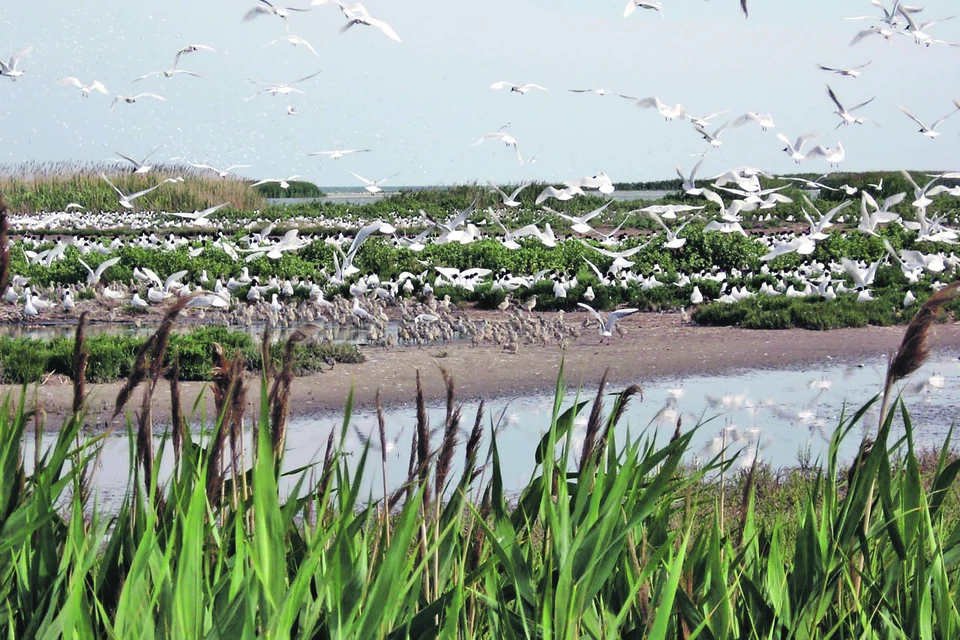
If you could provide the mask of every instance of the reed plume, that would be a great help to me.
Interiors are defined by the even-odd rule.
[[[5,200],[0,196],[0,298],[4,295],[8,286],[10,262],[10,258],[8,246],[8,232],[9,228],[8,217],[8,208]]]
[[[170,387],[172,416],[171,421],[172,436],[175,458],[179,461],[183,452],[183,444],[186,440],[186,425],[182,408],[182,404],[180,390],[180,380],[179,353],[174,359],[168,373]]]
[[[316,329],[316,325],[309,325],[294,332],[288,339],[285,345],[282,358],[282,367],[276,375],[269,397],[271,429],[271,438],[275,460],[278,466],[283,454],[286,432],[289,398],[294,377],[293,369],[295,361],[295,346],[309,337],[311,331]],[[266,369],[269,356],[269,332],[265,329],[264,342],[264,365]]]
[[[601,416],[603,408],[603,396],[606,386],[609,369],[606,369],[603,373],[591,411],[587,424],[579,467],[579,471],[583,472],[588,462],[592,458],[600,428]]]
[[[447,477],[450,469],[455,448],[461,413],[461,408],[454,408],[455,396],[454,380],[444,367],[439,367],[446,386],[446,397],[447,401],[446,418],[441,445],[439,450],[435,472],[435,492],[438,499],[442,496]]]
[[[73,355],[73,413],[76,418],[82,407],[85,396],[86,371],[89,355],[85,348],[85,333],[84,331],[89,312],[85,311],[80,314],[75,336]]]

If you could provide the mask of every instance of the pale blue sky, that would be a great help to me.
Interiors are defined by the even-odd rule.
[[[400,172],[390,185],[449,184],[476,181],[565,180],[605,170],[616,182],[672,178],[677,163],[689,170],[706,144],[688,123],[670,122],[619,97],[567,93],[566,88],[600,88],[682,104],[694,115],[728,109],[717,125],[748,110],[774,115],[776,128],[764,134],[754,124],[725,131],[723,146],[706,159],[704,175],[747,163],[777,172],[797,170],[774,135],[822,134],[817,142],[830,146],[842,140],[848,155],[841,169],[960,169],[960,114],[942,125],[942,137],[929,141],[896,107],[901,103],[929,124],[947,113],[960,95],[960,47],[922,48],[903,36],[888,44],[875,36],[851,47],[848,41],[870,21],[844,21],[845,16],[880,13],[865,0],[751,0],[751,19],[743,20],[736,0],[663,0],[666,19],[643,9],[623,19],[623,2],[576,0],[486,0],[482,2],[368,0],[369,12],[392,25],[404,42],[396,43],[371,27],[355,27],[345,34],[336,33],[345,21],[334,4],[292,15],[289,32],[275,16],[241,21],[253,0],[41,0],[17,1],[0,7],[2,58],[30,43],[34,50],[20,63],[27,75],[16,83],[0,77],[0,162],[109,159],[118,151],[138,157],[161,145],[153,161],[176,156],[220,166],[232,163],[253,164],[243,174],[260,178],[300,174],[323,186],[355,184],[347,168],[374,180]],[[88,100],[54,80],[69,75],[102,81],[112,94],[154,91],[168,100],[110,107],[111,97],[94,94]],[[849,105],[877,96],[861,113],[879,123],[832,130],[838,120],[824,88],[828,82]],[[205,77],[152,78],[133,84],[136,76],[170,67],[175,51],[188,43],[211,44],[219,53],[198,52],[181,58],[180,66]],[[247,98],[259,88],[248,80],[287,82],[320,70],[322,75],[299,86],[306,95]],[[538,158],[519,167],[512,152],[499,143],[470,144],[509,121],[525,158]],[[335,149],[338,142],[347,148],[370,147],[374,152],[332,161],[305,157],[308,151]],[[550,91],[521,95],[488,88],[496,80],[545,85]],[[819,71],[813,63],[850,67],[873,60],[856,81]],[[945,17],[960,9],[952,0],[927,0],[922,21]],[[960,42],[960,18],[930,28],[933,37]],[[308,40],[321,56],[283,42],[263,45],[290,33]],[[802,170],[827,172],[826,162],[819,158],[801,165]],[[300,112],[288,117],[288,104]]]

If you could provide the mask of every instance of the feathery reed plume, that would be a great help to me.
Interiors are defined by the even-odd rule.
[[[955,282],[941,289],[925,302],[907,328],[898,350],[888,367],[885,385],[885,395],[894,383],[903,379],[915,372],[926,360],[929,356],[930,350],[928,339],[929,330],[943,306],[956,298],[960,293],[960,282]]]
[[[641,402],[643,398],[643,391],[641,385],[633,384],[618,395],[614,408],[614,411],[608,420],[602,433],[597,441],[596,451],[602,451],[606,446],[608,439],[610,430],[617,425],[625,412],[630,401],[634,396],[639,395]]]
[[[385,423],[385,416],[379,387],[376,392],[375,399],[378,423],[378,431],[380,443],[381,470],[384,496],[383,517],[383,526],[386,545],[389,546],[390,542],[390,537],[389,516],[390,510],[387,477],[387,445]]]
[[[416,468],[416,463],[419,447],[419,440],[417,432],[415,430],[412,436],[410,450],[408,460],[407,479],[402,488],[397,493],[405,496],[405,500],[409,500],[414,482],[414,471]],[[400,499],[398,494],[397,499]]]
[[[746,523],[751,496],[756,482],[757,460],[755,456],[748,472],[741,496],[739,508],[739,514],[740,526],[735,547],[739,548],[743,541],[743,536]],[[759,449],[759,442],[757,446]]]
[[[88,311],[83,311],[79,317],[75,338],[73,354],[73,413],[76,418],[79,413],[85,397],[85,376],[89,355],[84,348],[85,344],[85,334],[84,329],[87,321]]]
[[[483,559],[484,535],[484,527],[476,526],[474,533],[474,537],[468,557],[468,567],[470,571],[476,570],[480,565]],[[480,505],[478,518],[482,521],[487,521],[492,513],[492,480],[486,487]]]
[[[183,444],[186,439],[186,427],[182,407],[180,388],[180,382],[179,353],[175,358],[169,370],[169,374],[172,416],[171,421],[172,437],[175,459],[179,461],[183,452]]]
[[[440,446],[435,474],[435,492],[439,500],[444,488],[451,464],[460,420],[461,408],[455,408],[455,384],[452,377],[444,367],[439,367],[446,389],[446,416],[442,441]]]
[[[472,479],[476,466],[477,457],[482,436],[482,420],[484,409],[484,402],[482,399],[477,410],[474,424],[467,441],[465,451],[464,471],[461,482],[461,487],[465,488]]]
[[[263,366],[263,372],[266,377],[269,378],[273,375],[273,367],[271,349],[271,343],[272,339],[270,323],[266,323],[263,332],[261,346],[261,355]]]
[[[229,435],[231,450],[231,471],[233,475],[233,484],[234,498],[237,499],[238,483],[238,473],[241,466],[242,454],[242,422],[246,399],[246,389],[243,383],[244,361],[242,354],[238,351],[232,360],[227,360],[220,345],[214,344],[213,396],[218,417],[217,428],[209,446],[207,474],[207,495],[212,504],[218,504],[222,498],[224,485],[223,462],[224,446]]]
[[[296,344],[307,339],[310,332],[317,326],[311,325],[294,332],[288,339],[285,345],[282,358],[282,367],[276,375],[272,388],[269,394],[269,401],[271,425],[271,438],[275,460],[278,466],[283,454],[290,392],[294,376],[293,371],[295,360],[295,348]],[[265,329],[264,338],[264,365],[266,369],[269,356],[269,329]]]
[[[600,420],[603,407],[603,395],[606,386],[609,369],[606,369],[601,379],[588,421],[578,470],[582,473],[588,461],[592,457],[598,434],[600,430]]]
[[[681,429],[682,427],[682,416],[678,416],[675,427],[675,431],[671,437],[670,442],[671,443],[677,440],[681,437],[682,433]]]
[[[9,250],[7,245],[8,241],[7,237],[8,233],[8,218],[7,214],[8,210],[6,201],[0,196],[0,296],[6,293],[8,282],[10,262]]]
[[[447,370],[442,366],[438,364],[445,386],[446,394],[446,406],[445,425],[449,425],[454,411],[455,399],[455,387],[453,379]]]
[[[317,498],[321,498],[326,495],[333,478],[334,466],[334,439],[335,431],[332,429],[328,438],[322,466],[321,476],[315,490],[315,494]]]
[[[423,503],[425,508],[430,504],[430,491],[427,483],[429,470],[428,463],[430,456],[430,441],[428,420],[420,372],[418,368],[416,375],[416,406],[417,468],[418,478],[424,491],[424,499]]]

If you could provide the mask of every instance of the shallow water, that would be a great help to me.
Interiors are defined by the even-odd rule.
[[[735,468],[748,466],[754,455],[776,467],[795,466],[802,460],[825,460],[829,440],[844,413],[849,417],[880,390],[887,360],[875,358],[859,363],[828,363],[821,369],[783,370],[744,370],[723,375],[677,379],[637,380],[643,386],[643,400],[635,396],[615,432],[617,444],[648,437],[664,445],[673,433],[678,419],[684,432],[700,424],[692,441],[691,461],[711,459],[725,446],[730,454],[739,454]],[[537,445],[550,423],[553,401],[552,393],[518,398],[496,398],[485,402],[485,452],[495,426],[505,488],[515,491],[521,489],[534,472],[533,457]],[[939,447],[957,416],[960,397],[960,361],[957,353],[941,351],[899,388],[913,420],[918,447]],[[341,433],[343,414],[334,414],[290,420],[284,466],[290,470],[321,461],[329,432]],[[402,406],[386,411],[386,433],[388,441],[388,487],[397,488],[405,477],[416,417],[414,406]],[[104,438],[102,462],[96,481],[102,503],[117,503],[126,487],[129,470],[129,447],[125,434]],[[343,443],[349,466],[355,469],[368,436],[378,437],[375,411],[358,411],[354,415]],[[840,446],[841,460],[848,462],[854,457],[865,428],[875,430],[878,418],[875,406]],[[365,490],[375,497],[383,493],[378,450],[370,449]],[[453,478],[459,473],[466,433],[473,424],[478,402],[463,404],[460,445],[454,459]],[[590,404],[577,417],[570,443],[578,460]],[[443,427],[445,406],[428,406],[430,427]],[[159,464],[161,480],[169,476],[173,462],[168,454]],[[33,441],[28,438],[24,459],[33,460]],[[594,399],[596,388],[581,391],[580,400]],[[577,394],[565,396],[561,411],[573,405]],[[898,413],[893,438],[903,435],[903,427]],[[432,438],[433,448],[439,447],[440,429]],[[613,405],[613,395],[604,400],[608,411]],[[53,443],[53,436],[44,436],[44,447]],[[286,478],[285,487],[291,487],[294,479]],[[623,390],[610,386],[610,393]],[[250,452],[249,436],[244,447]]]

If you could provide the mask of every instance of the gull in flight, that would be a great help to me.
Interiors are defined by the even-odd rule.
[[[757,122],[763,131],[766,131],[771,128],[775,128],[775,123],[771,114],[760,114],[750,111],[739,117],[733,121],[733,126],[740,126],[752,121]]]
[[[255,182],[249,186],[254,187],[269,183],[278,183],[281,189],[286,189],[290,186],[289,182],[301,177],[300,175],[292,175],[287,178],[283,179],[265,179]]]
[[[679,238],[678,236],[688,224],[694,220],[699,218],[699,216],[692,216],[685,221],[675,230],[671,230],[655,212],[649,211],[646,213],[655,223],[663,229],[666,235],[667,239],[663,246],[668,249],[677,249],[683,246],[686,242],[686,238]]]
[[[709,144],[715,148],[721,147],[722,142],[719,138],[720,134],[732,123],[728,122],[714,130],[712,133],[708,131],[702,126],[694,124],[694,128]]]
[[[685,113],[683,105],[679,104],[672,106],[665,104],[657,97],[649,97],[637,101],[636,106],[644,108],[656,108],[660,114],[668,121],[684,117]]]
[[[475,146],[481,144],[487,140],[501,140],[506,146],[514,148],[518,161],[518,165],[523,165],[523,160],[519,148],[517,140],[512,136],[500,131],[497,132],[487,133],[472,146]]]
[[[504,205],[512,208],[521,206],[521,202],[517,200],[518,194],[533,183],[528,182],[521,185],[517,188],[509,195],[507,194],[493,183],[488,181],[489,186],[497,193],[501,196]]]
[[[497,90],[509,87],[511,92],[515,92],[523,95],[532,89],[537,89],[547,91],[547,89],[540,85],[532,83],[528,83],[520,85],[504,81],[493,82],[490,88],[496,90]]]
[[[87,281],[88,285],[94,286],[99,283],[102,275],[108,268],[120,262],[121,258],[122,257],[118,256],[100,263],[94,271],[85,261],[78,257],[79,262],[86,268],[88,272]]]
[[[197,164],[191,163],[191,166],[197,168],[210,170],[215,172],[222,178],[226,178],[232,170],[240,168],[247,168],[251,166],[247,164],[234,164],[222,169],[206,164]]]
[[[308,156],[325,156],[333,160],[337,160],[344,156],[352,153],[365,152],[369,152],[372,150],[366,148],[362,149],[344,149],[329,151],[320,151],[307,153]]]
[[[709,125],[709,121],[730,110],[728,109],[723,111],[710,113],[701,117],[694,116],[690,114],[685,114],[685,116],[691,123],[705,128]]]
[[[786,153],[798,164],[807,158],[808,155],[803,154],[802,150],[804,145],[810,140],[815,138],[817,134],[810,134],[799,136],[795,142],[791,143],[789,139],[782,133],[778,133],[777,136],[780,141],[787,145],[783,150]]]
[[[583,195],[582,188],[592,189],[596,189],[601,193],[608,195],[615,191],[615,187],[609,176],[605,172],[601,172],[594,176],[589,176],[567,181],[563,184],[570,189],[579,189],[579,195]]]
[[[140,93],[133,96],[128,96],[117,94],[111,104],[111,111],[115,107],[118,102],[122,101],[128,104],[134,104],[138,99],[145,98],[149,98],[161,101],[165,101],[165,98],[155,93],[146,92],[144,93]]]
[[[200,74],[190,71],[178,68],[175,66],[167,70],[150,72],[135,79],[133,82],[137,82],[150,77],[161,76],[161,75],[167,78],[171,78],[177,74],[185,74],[193,77],[202,78]]]
[[[23,76],[25,72],[17,68],[22,57],[26,55],[32,50],[32,46],[28,45],[19,51],[13,54],[7,63],[0,60],[0,76],[5,76],[10,78],[14,81]]]
[[[97,91],[105,95],[109,95],[108,91],[105,87],[99,80],[95,80],[88,84],[83,84],[78,78],[70,76],[72,77],[65,77],[57,80],[57,83],[64,86],[73,86],[80,89],[82,97],[88,97],[92,91]]]
[[[144,190],[130,194],[126,194],[114,185],[105,174],[101,173],[100,176],[110,186],[114,189],[120,197],[119,204],[127,209],[134,209],[133,200],[138,198],[153,191],[161,186],[165,182],[162,182],[154,186]]]
[[[865,191],[861,191],[861,217],[857,229],[865,234],[877,236],[879,235],[875,230],[878,225],[893,222],[900,218],[899,214],[888,209],[893,206],[899,204],[905,199],[906,193],[902,192],[885,199],[882,205],[878,205],[875,199]],[[874,209],[872,213],[868,211],[868,205]]]
[[[146,164],[148,158],[159,149],[159,147],[155,148],[145,156],[142,161],[138,161],[126,155],[117,152],[117,154],[122,159],[132,164],[135,170],[134,174],[146,174],[155,166]]]
[[[269,46],[282,40],[289,43],[295,47],[302,44],[311,52],[316,56],[319,57],[319,55],[311,44],[307,41],[295,35],[287,35],[267,43],[265,46]]]
[[[571,216],[567,214],[556,211],[544,205],[543,209],[554,215],[558,216],[572,223],[571,228],[574,232],[585,234],[594,230],[588,223],[592,219],[604,212],[614,201],[612,199],[600,207],[581,216]]]
[[[301,90],[294,87],[293,85],[300,83],[315,77],[321,73],[320,71],[314,73],[289,83],[280,83],[260,82],[252,81],[256,84],[265,85],[265,87],[246,99],[248,101],[263,93],[269,93],[273,96],[280,95],[286,95],[292,93],[306,93]]]
[[[954,104],[956,108],[935,122],[929,127],[902,106],[899,106],[900,110],[915,122],[921,127],[919,131],[922,135],[932,139],[940,135],[940,133],[936,131],[936,128],[957,111],[960,110],[960,101],[954,100]]]
[[[367,9],[361,3],[347,4],[343,3],[338,0],[333,0],[340,8],[343,14],[348,20],[347,24],[340,29],[340,33],[344,33],[352,27],[356,25],[372,26],[378,29],[391,39],[397,42],[402,41],[390,25],[383,21],[372,17]],[[331,0],[315,0],[310,4],[315,5],[327,4]]]
[[[203,50],[205,51],[216,52],[214,48],[210,46],[201,44],[190,44],[181,48],[175,55],[173,67],[176,68],[181,56]]]
[[[629,308],[621,309],[611,312],[605,318],[591,306],[578,301],[577,305],[587,310],[593,317],[597,321],[602,342],[604,338],[612,338],[612,333],[617,322],[621,319],[639,312],[638,308]]]
[[[860,70],[871,64],[872,60],[850,69],[828,67],[822,64],[817,63],[815,66],[824,71],[835,73],[839,75],[854,78],[856,78],[862,74]]]
[[[905,11],[901,5],[898,9],[901,15],[907,22],[907,27],[902,31],[896,31],[896,33],[913,36],[917,44],[923,44],[929,47],[935,42],[932,37],[923,31],[936,24],[948,20],[953,19],[955,16],[925,22],[918,25],[912,19],[910,11]]]
[[[858,124],[858,125],[868,121],[868,118],[859,117],[852,115],[852,113],[867,105],[876,98],[874,97],[847,110],[839,100],[833,90],[827,84],[827,92],[829,97],[838,108],[834,113],[838,115],[842,119],[841,123],[836,126],[838,128],[843,125]]]
[[[390,179],[400,174],[397,173],[382,179],[374,181],[363,177],[353,172],[348,170],[349,173],[367,185],[363,188],[373,195],[382,191],[380,185]]]
[[[836,147],[825,147],[821,145],[817,145],[807,154],[807,158],[815,156],[823,156],[831,166],[837,166],[845,159],[845,151],[842,142],[838,142]]]
[[[695,196],[699,195],[703,192],[703,188],[697,188],[695,184],[696,176],[706,157],[705,154],[696,164],[690,174],[689,177],[685,176],[680,166],[677,165],[676,170],[677,174],[681,179],[682,183],[681,188],[686,194]]]
[[[594,93],[601,96],[613,94],[617,93],[601,88],[596,89],[568,89],[567,92],[580,93]]]
[[[260,4],[249,10],[244,16],[243,21],[249,21],[261,15],[274,15],[284,20],[285,28],[289,28],[288,20],[290,15],[289,11],[305,12],[311,10],[308,8],[300,8],[276,6],[267,0],[259,0]]]
[[[202,211],[195,211],[192,213],[181,213],[171,212],[171,215],[189,220],[198,226],[211,223],[207,218],[207,217],[222,208],[231,204],[228,202],[210,207]]]
[[[663,12],[661,2],[654,0],[629,0],[624,11],[624,17],[629,17],[637,8],[657,11],[663,19],[665,16]]]

